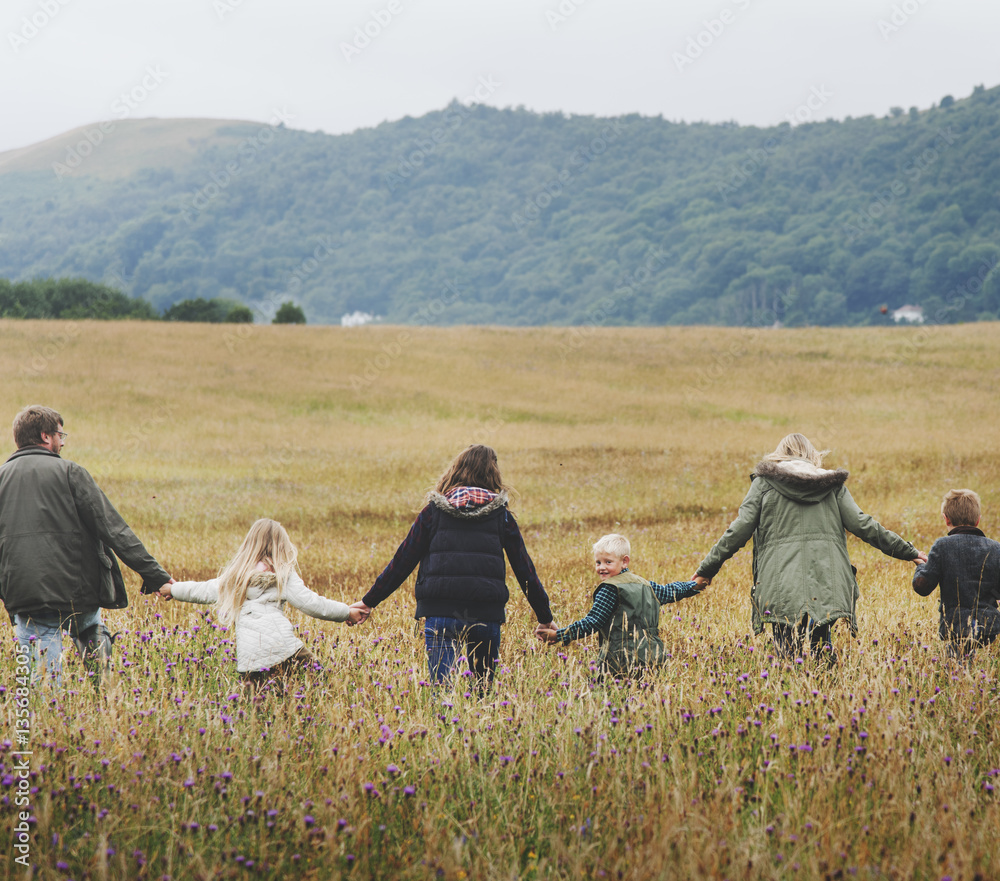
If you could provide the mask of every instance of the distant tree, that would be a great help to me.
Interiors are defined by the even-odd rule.
[[[890,113],[893,118],[897,118],[903,115],[904,111],[902,107],[898,106],[894,106],[890,108]]]
[[[253,323],[253,312],[246,306],[224,298],[207,299],[199,297],[194,299],[186,299],[174,304],[164,311],[163,319],[169,321],[220,323]]]
[[[296,305],[291,301],[286,301],[278,309],[272,322],[274,324],[306,324],[306,317],[302,308]]]
[[[249,324],[253,324],[253,313],[251,309],[244,305],[239,305],[232,308],[226,316],[226,323]]]
[[[946,95],[941,99],[940,106],[942,108],[946,108],[950,107],[954,105],[955,101],[954,97],[950,95]]]

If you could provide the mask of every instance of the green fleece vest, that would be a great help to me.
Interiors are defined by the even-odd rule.
[[[627,572],[606,579],[603,583],[614,588],[617,594],[617,602],[610,624],[599,632],[599,642],[600,650],[598,660],[605,672],[618,676],[641,676],[645,668],[662,664],[666,653],[658,632],[660,605],[648,582],[637,575]]]

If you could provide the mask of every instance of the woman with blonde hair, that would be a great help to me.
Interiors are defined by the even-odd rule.
[[[845,529],[890,557],[917,563],[926,562],[926,555],[859,509],[846,485],[849,474],[844,469],[828,470],[821,467],[827,451],[819,452],[804,435],[795,432],[783,438],[773,453],[766,455],[751,474],[751,484],[734,521],[699,566],[694,579],[702,586],[708,585],[725,562],[753,537],[753,585],[751,591],[751,609],[754,632],[761,633],[766,623],[771,625],[776,652],[787,659],[802,655],[806,638],[812,651],[824,651],[830,664],[837,659],[831,643],[831,625],[845,617],[853,634],[857,632],[856,607],[859,591],[847,550]]]
[[[440,684],[451,672],[460,649],[465,649],[471,670],[484,685],[492,678],[500,644],[500,629],[505,620],[505,606],[510,596],[505,583],[505,553],[518,584],[541,624],[547,627],[553,622],[549,601],[526,549],[516,521],[507,508],[510,490],[500,474],[496,452],[489,446],[475,444],[458,455],[440,477],[404,541],[359,605],[366,614],[393,593],[419,564],[415,590],[417,619],[423,618],[425,642],[431,679]]]
[[[274,520],[260,519],[253,524],[237,552],[216,578],[203,582],[185,581],[163,586],[159,592],[165,598],[197,603],[216,603],[220,623],[235,629],[237,668],[241,678],[255,685],[284,675],[294,668],[308,666],[314,659],[295,634],[291,623],[281,612],[286,602],[311,617],[355,624],[364,619],[364,613],[341,602],[324,598],[306,587],[297,571],[297,551],[283,526]]]

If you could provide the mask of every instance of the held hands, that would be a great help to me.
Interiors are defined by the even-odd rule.
[[[917,555],[912,561],[915,565],[919,565],[927,563],[928,558],[927,554],[922,551],[918,551]]]
[[[534,634],[541,642],[548,644],[553,644],[557,642],[556,636],[557,629],[553,621],[546,624],[540,623],[535,629]]]
[[[158,595],[168,601],[172,599],[171,585],[175,584],[176,580],[170,577],[170,580],[159,588]]]
[[[359,624],[363,624],[367,620],[371,613],[372,609],[366,605],[363,601],[358,601],[349,606],[349,615],[346,622],[348,626],[354,626]]]
[[[712,579],[695,574],[692,579],[696,584],[696,589],[700,591],[707,587],[711,584]]]

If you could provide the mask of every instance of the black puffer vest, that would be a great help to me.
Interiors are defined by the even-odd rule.
[[[420,563],[415,589],[417,618],[434,617],[450,617],[469,622],[504,622],[509,593],[505,583],[506,568],[502,541],[507,499],[506,494],[501,494],[487,505],[470,509],[455,509],[440,493],[430,493],[429,500],[432,510],[432,536],[427,554]]]

